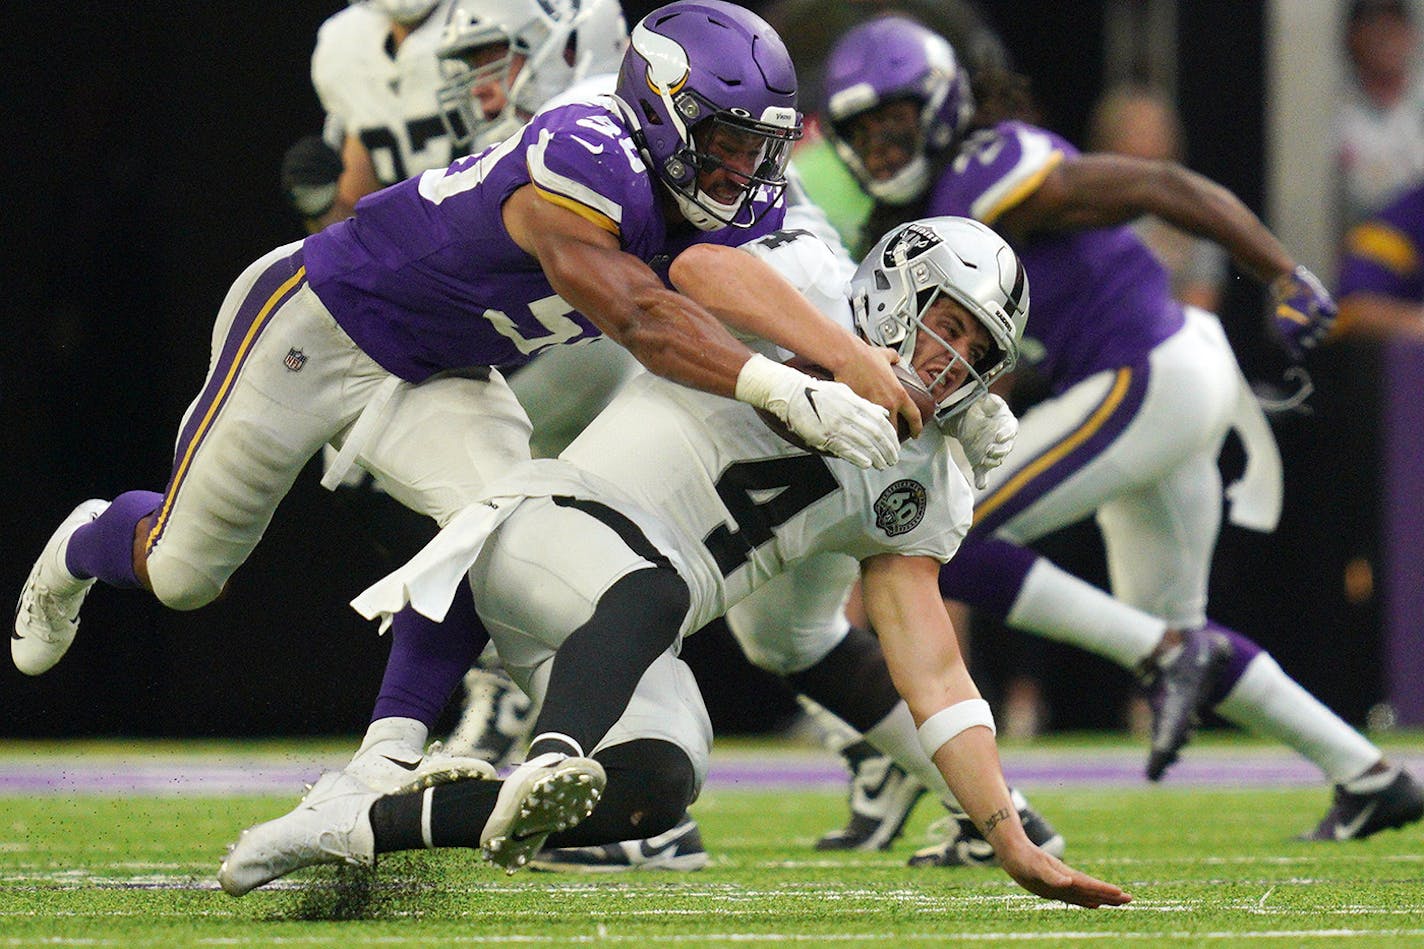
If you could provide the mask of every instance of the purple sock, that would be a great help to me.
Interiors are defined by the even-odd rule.
[[[1232,656],[1211,694],[1209,704],[1214,706],[1221,702],[1240,679],[1249,663],[1263,651],[1256,643],[1243,635],[1208,618],[1205,628],[1222,634],[1229,640],[1233,648]]]
[[[940,570],[939,583],[942,595],[987,611],[1002,619],[1007,617],[1023,586],[1027,574],[1039,556],[1033,551],[1004,540],[991,538],[967,538],[952,559]]]
[[[134,573],[133,560],[134,533],[139,521],[157,509],[164,499],[162,494],[149,491],[130,491],[118,496],[100,516],[90,523],[80,527],[73,533],[66,549],[65,564],[70,573],[81,579],[96,578],[113,587],[132,589],[144,588]]]
[[[462,583],[444,621],[437,623],[407,608],[393,616],[391,649],[371,721],[389,717],[413,718],[431,728],[467,672],[478,657],[489,637],[475,610],[471,591]]]

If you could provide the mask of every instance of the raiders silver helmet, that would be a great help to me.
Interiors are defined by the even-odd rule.
[[[919,333],[928,333],[953,354],[952,362],[968,365],[966,380],[952,392],[938,394],[937,386],[950,370],[946,369],[928,387],[937,393],[935,421],[942,426],[984,394],[992,383],[1016,364],[1027,315],[1029,296],[1026,274],[1016,254],[998,234],[978,221],[957,217],[935,217],[900,225],[883,237],[861,263],[851,281],[851,301],[857,329],[870,343],[895,349],[907,363],[913,358]],[[934,302],[943,295],[960,304],[987,329],[991,344],[988,352],[971,366],[924,323],[924,316]]]

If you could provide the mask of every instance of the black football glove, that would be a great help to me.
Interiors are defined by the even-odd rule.
[[[283,159],[281,169],[281,187],[288,200],[297,212],[305,218],[318,218],[331,208],[337,196],[339,178],[343,170],[343,163],[340,155],[319,136],[313,135],[302,138],[288,149]]]

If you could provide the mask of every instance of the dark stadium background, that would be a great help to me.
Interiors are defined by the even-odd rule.
[[[275,184],[283,149],[321,122],[307,69],[316,27],[339,3],[91,3],[24,6],[13,14],[6,41],[4,119],[8,149],[0,223],[5,341],[0,388],[7,479],[0,537],[0,596],[14,596],[53,525],[80,499],[164,484],[177,420],[204,375],[212,317],[230,281],[256,256],[300,234]],[[146,596],[100,590],[87,601],[79,640],[62,664],[40,679],[28,679],[0,661],[0,737],[351,733],[363,728],[387,645],[344,604],[386,565],[311,475],[283,503],[268,535],[222,601],[188,615],[164,611]],[[1316,362],[1315,416],[1277,424],[1288,476],[1286,520],[1274,538],[1225,529],[1213,585],[1213,615],[1259,638],[1301,682],[1355,723],[1381,695],[1378,607],[1371,596],[1345,595],[1345,566],[1376,551],[1374,353],[1360,348],[1329,353]],[[1181,95],[1192,166],[1230,187],[1259,213],[1263,206],[1263,4],[1257,0],[1182,3],[1179,30]],[[994,0],[981,5],[1033,85],[1048,124],[1078,140],[1101,78],[1101,0]],[[733,658],[725,641],[708,638],[687,644],[720,729],[755,732],[780,725],[793,707],[786,696]],[[1127,676],[1101,662],[1051,645],[1044,663],[1056,727],[1114,727]],[[1090,527],[1053,539],[1049,549],[1102,583],[1096,537]],[[1223,310],[1228,323],[1252,319],[1263,298],[1250,281],[1238,280]],[[1238,339],[1249,372],[1269,377],[1281,368],[1252,332]],[[975,649],[991,688],[1001,672],[990,660],[1015,654],[986,635]],[[654,4],[626,4],[631,21]]]

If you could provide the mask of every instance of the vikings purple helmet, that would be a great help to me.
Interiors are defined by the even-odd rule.
[[[751,202],[762,188],[773,199],[785,186],[785,172],[792,144],[801,135],[801,116],[796,110],[797,83],[790,56],[774,30],[756,14],[722,0],[677,0],[650,13],[634,27],[618,78],[615,97],[651,170],[670,190],[684,216],[703,231],[729,226],[747,227],[756,221]],[[739,198],[725,203],[698,187],[698,174],[721,167],[722,162],[705,150],[706,135],[719,126],[733,133],[739,142],[752,143],[757,152],[757,167],[746,179]]]
[[[968,125],[975,109],[968,76],[957,62],[954,51],[945,39],[910,19],[891,16],[870,20],[847,31],[836,43],[826,61],[824,115],[827,134],[840,157],[870,196],[891,204],[907,204],[920,196],[930,183],[929,156],[947,150]],[[890,178],[874,181],[844,135],[845,122],[888,102],[905,99],[919,102],[919,133],[911,162]]]

